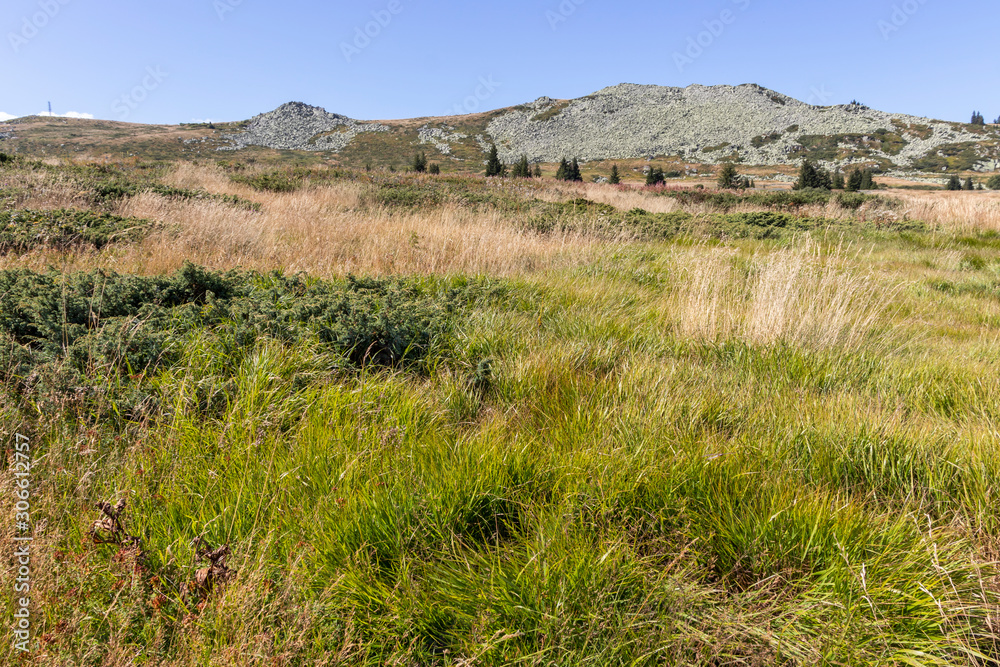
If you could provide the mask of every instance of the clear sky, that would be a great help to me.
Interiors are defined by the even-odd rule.
[[[241,120],[291,101],[302,101],[359,119],[390,119],[492,109],[527,102],[544,95],[555,98],[579,97],[620,82],[667,85],[757,83],[814,104],[860,102],[883,110],[967,122],[977,109],[991,121],[1000,115],[1000,9],[995,0],[860,0],[781,2],[774,0],[617,0],[506,0],[502,1],[356,0],[350,2],[305,0],[5,0],[0,25],[0,119],[43,112],[50,100],[57,115],[73,112],[100,118],[154,123]]]

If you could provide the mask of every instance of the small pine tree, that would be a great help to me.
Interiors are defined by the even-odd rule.
[[[665,177],[663,169],[656,167],[650,167],[650,170],[647,172],[645,185],[650,186],[657,186],[665,183]]]
[[[975,185],[972,178],[970,176],[966,181],[963,189],[966,191],[975,191]]]
[[[569,180],[568,176],[569,174],[570,166],[567,160],[564,157],[560,162],[560,164],[557,170],[555,177],[558,180]]]
[[[862,171],[856,168],[850,171],[845,188],[848,192],[856,192],[862,189],[863,178]]]
[[[433,175],[440,175],[441,171],[440,165],[437,163],[433,163],[429,165],[429,173]]]
[[[845,179],[843,174],[838,167],[834,173],[831,178],[831,189],[841,190],[845,189]]]
[[[862,173],[862,176],[860,188],[862,190],[870,190],[877,189],[878,187],[874,180],[873,172],[869,169],[865,169]]]
[[[498,150],[495,144],[491,146],[486,168],[486,177],[501,177],[506,175],[506,168],[500,160],[498,154]]]
[[[976,125],[985,125],[985,118],[981,112],[974,111],[972,117],[971,124]]]
[[[531,178],[531,169],[526,155],[522,155],[518,162],[515,165],[512,170],[512,176],[519,178]]]
[[[794,190],[811,189],[830,189],[832,184],[830,174],[824,170],[816,168],[809,160],[805,160],[800,168],[799,177],[793,187]]]
[[[619,170],[617,165],[613,165],[609,179],[609,184],[616,185],[620,184],[621,180]]]
[[[536,178],[541,178],[542,176],[542,171],[540,165],[536,165],[534,169],[533,176]]]
[[[745,184],[739,179],[736,167],[732,162],[727,162],[722,167],[717,179],[717,184],[720,189],[736,189]]]
[[[412,168],[414,172],[419,173],[423,173],[427,171],[427,160],[426,155],[422,152],[418,152],[414,157],[412,163]]]
[[[569,181],[582,182],[583,180],[581,172],[577,158],[574,158],[570,166],[570,176]]]
[[[1000,190],[1000,173],[991,177],[987,182],[987,187],[992,190]]]
[[[946,190],[953,191],[958,191],[962,190],[962,182],[958,176],[951,176],[946,186]]]

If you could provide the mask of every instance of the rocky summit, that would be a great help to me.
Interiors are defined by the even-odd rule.
[[[339,151],[346,147],[354,137],[364,132],[382,132],[390,130],[387,126],[375,123],[362,123],[341,115],[328,112],[324,109],[299,102],[290,102],[273,111],[256,116],[247,123],[245,131],[224,136],[231,142],[227,148],[238,149],[250,146],[259,146],[284,150]]]
[[[829,161],[874,158],[907,167],[944,145],[980,141],[984,137],[952,123],[878,111],[859,104],[822,107],[810,105],[756,85],[675,88],[622,84],[576,100],[561,103],[545,98],[503,114],[489,123],[488,132],[507,161],[526,153],[531,159],[550,162],[572,154],[584,160],[639,158],[673,154],[714,162],[735,155],[750,164],[780,164],[804,158],[811,148],[825,148]],[[983,160],[996,157],[984,148]]]
[[[874,163],[885,169],[917,169],[936,171],[955,167],[983,171],[1000,169],[1000,132],[996,127],[967,125],[875,110],[859,103],[818,107],[757,85],[667,87],[648,85],[620,84],[572,101],[547,98],[486,114],[429,118],[412,137],[406,136],[414,121],[363,122],[301,103],[291,103],[247,121],[244,131],[226,135],[229,150],[250,146],[313,151],[343,151],[360,133],[377,132],[400,137],[415,149],[423,145],[455,160],[457,155],[478,156],[495,142],[504,161],[511,164],[525,154],[531,162],[551,162],[573,156],[585,161],[669,157],[712,163],[735,158],[746,164],[792,164],[807,158],[829,164]],[[474,152],[455,150],[464,145]]]

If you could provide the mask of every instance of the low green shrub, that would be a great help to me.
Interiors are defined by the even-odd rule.
[[[302,188],[304,184],[303,178],[299,176],[285,172],[266,172],[261,174],[251,175],[236,174],[230,177],[233,182],[243,184],[259,191],[282,193],[294,192]]]
[[[304,277],[236,271],[215,272],[190,264],[170,276],[146,277],[97,271],[66,274],[53,270],[42,274],[24,269],[0,271],[0,381],[29,399],[39,393],[74,396],[132,406],[148,405],[154,390],[144,379],[177,364],[195,341],[216,346],[227,359],[225,364],[235,374],[241,361],[260,341],[273,340],[290,345],[314,345],[330,369],[372,366],[426,372],[448,351],[450,334],[463,308],[484,292],[477,283],[456,280],[448,286],[401,279],[348,279],[340,281],[315,281]]]
[[[204,200],[217,202],[247,210],[260,211],[262,206],[258,203],[235,195],[213,194],[203,190],[193,190],[157,184],[150,184],[122,181],[110,181],[99,184],[93,188],[90,202],[96,206],[110,206],[124,199],[136,196],[144,191],[148,191],[163,197],[187,200]]]
[[[144,237],[154,226],[150,221],[131,218],[125,218],[105,213],[71,209],[42,211],[20,209],[0,211],[0,253],[22,253],[41,247],[47,247],[63,249],[83,245],[100,249],[112,242],[137,241]]]
[[[445,198],[442,192],[432,183],[421,184],[419,183],[402,182],[398,183],[384,183],[377,185],[363,196],[363,201],[366,205],[376,207],[401,208],[411,208],[437,206],[441,205]]]

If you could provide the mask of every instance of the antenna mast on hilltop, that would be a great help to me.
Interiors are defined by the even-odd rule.
[[[48,102],[48,112],[51,117],[52,114],[52,107],[51,102]]]

